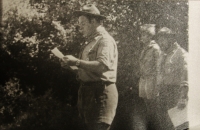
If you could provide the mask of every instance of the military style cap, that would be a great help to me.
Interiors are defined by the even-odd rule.
[[[157,35],[158,36],[175,36],[175,33],[170,29],[166,27],[161,28],[158,32]]]
[[[80,11],[76,11],[75,10],[74,15],[78,17],[82,15],[86,16],[90,16],[97,17],[101,19],[105,19],[106,17],[100,14],[100,12],[94,4],[87,4],[89,5],[84,5],[81,9]]]
[[[145,24],[141,26],[140,25],[140,30],[143,32],[145,32],[153,36],[154,35],[155,35],[156,30],[155,32],[156,25],[154,24]]]

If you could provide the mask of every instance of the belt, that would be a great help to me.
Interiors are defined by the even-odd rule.
[[[89,86],[102,85],[107,85],[114,84],[114,82],[101,81],[89,82],[82,82],[81,80],[81,85],[84,86]]]

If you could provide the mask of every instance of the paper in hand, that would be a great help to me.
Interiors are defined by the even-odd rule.
[[[185,108],[181,110],[176,107],[169,109],[168,112],[170,118],[174,126],[177,127],[186,122],[188,122],[187,113],[187,107],[185,107]]]
[[[53,50],[50,51],[56,56],[61,59],[63,59],[64,55],[63,56],[62,52],[60,52],[57,48],[56,46]],[[79,68],[76,66],[71,66],[69,67],[73,70],[77,70]]]
[[[71,66],[69,67],[73,70],[77,70],[79,68],[76,66]]]
[[[64,56],[57,48],[56,46],[53,50],[51,50],[52,53],[59,58],[62,59]]]

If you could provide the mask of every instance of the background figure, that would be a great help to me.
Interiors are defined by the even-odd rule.
[[[175,34],[168,28],[164,27],[158,31],[158,33],[156,37],[158,43],[161,49],[165,54],[162,63],[162,82],[161,86],[159,99],[160,101],[160,111],[161,109],[160,115],[163,117],[161,121],[162,121],[163,126],[162,130],[171,130],[175,129],[170,118],[168,114],[168,110],[172,108],[176,108],[179,110],[176,112],[180,111],[186,107],[188,98],[187,95],[188,91],[187,74],[187,53],[176,41]],[[183,122],[179,127],[178,125],[176,129],[184,129],[188,128],[188,124],[187,122]],[[187,112],[183,114],[187,115]],[[180,115],[178,116],[182,116],[184,115]]]
[[[117,69],[118,55],[117,46],[114,39],[112,38],[101,24],[103,19],[105,19],[105,17],[101,15],[98,9],[93,5],[92,4],[83,6],[82,11],[76,11],[75,15],[79,17],[80,31],[87,40],[81,51],[78,59],[70,55],[65,55],[63,63],[62,61],[62,66],[78,66],[78,78],[81,83],[78,94],[78,108],[80,116],[84,121],[86,125],[89,130],[109,130],[115,115],[118,101],[118,94],[117,89],[115,84],[116,80]]]
[[[158,89],[159,79],[159,70],[160,66],[159,62],[161,53],[159,46],[152,39],[155,34],[155,24],[145,24],[140,27],[140,31],[141,35],[140,39],[143,44],[143,49],[141,53],[140,60],[140,70],[139,91],[139,95],[142,99],[140,104],[136,105],[135,116],[133,125],[135,130],[141,129],[148,130],[146,129],[160,130],[159,124],[159,120],[157,116],[157,111],[156,107],[157,105],[155,100],[158,94],[159,88]],[[141,105],[142,101],[144,103]]]

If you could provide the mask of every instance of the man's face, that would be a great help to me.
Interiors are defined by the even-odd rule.
[[[149,44],[151,40],[151,36],[145,32],[141,32],[140,41],[145,44]]]
[[[78,20],[79,22],[80,29],[79,30],[83,35],[85,37],[89,36],[90,34],[91,36],[92,30],[92,26],[93,28],[92,23],[89,22],[88,18],[84,16],[80,16]]]
[[[157,42],[160,47],[162,51],[166,52],[169,47],[170,43],[169,44],[168,38],[164,37],[165,36],[161,36],[157,38]]]

